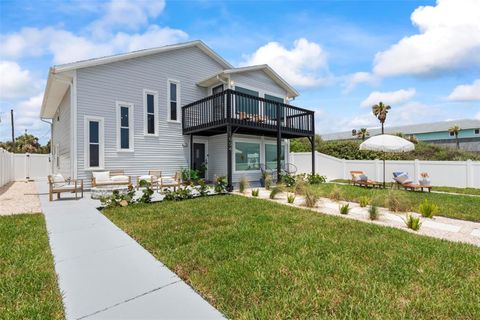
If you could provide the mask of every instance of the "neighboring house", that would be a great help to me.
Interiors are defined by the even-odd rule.
[[[415,136],[417,140],[432,143],[440,144],[455,147],[456,145],[455,135],[447,130],[457,124],[461,129],[458,136],[461,149],[476,151],[480,151],[480,120],[469,120],[467,119],[463,120],[445,121],[439,122],[418,124],[412,125],[392,127],[385,127],[385,133],[392,134],[401,133],[407,136]],[[356,136],[352,135],[352,131],[347,131],[345,132],[333,133],[321,135],[323,140],[351,140],[358,139]],[[368,131],[372,137],[381,133],[381,129],[377,128],[369,128]]]
[[[288,138],[309,137],[313,144],[314,128],[314,112],[288,105],[290,99],[298,96],[298,92],[267,65],[235,68],[199,40],[191,42],[54,66],[50,68],[40,117],[52,120],[52,138],[53,172],[59,172],[66,176],[90,181],[92,171],[123,169],[130,176],[145,175],[149,169],[157,169],[170,176],[180,169],[189,167],[197,169],[206,168],[205,179],[212,180],[217,176],[227,176],[230,184],[245,176],[254,181],[261,177],[261,163],[274,170],[288,163],[289,145]]]

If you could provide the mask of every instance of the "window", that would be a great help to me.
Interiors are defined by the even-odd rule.
[[[169,118],[167,118],[171,121],[179,122],[180,120],[180,83],[177,81],[173,80],[169,80],[168,83],[168,110]]]
[[[474,134],[478,135],[479,133],[480,135],[480,129],[475,129],[474,132]]]
[[[95,117],[90,117],[86,116],[85,119],[85,142],[86,140],[85,149],[85,168],[103,168],[103,118]]]
[[[277,167],[277,148],[276,144],[265,144],[265,159],[266,167],[269,169],[276,169]],[[282,143],[281,150],[281,159],[280,157],[281,163],[281,167],[284,167],[285,151],[284,145]]]
[[[272,119],[276,119],[276,115],[277,111],[276,108],[276,104],[270,103],[267,102],[265,105],[265,112],[268,117]],[[264,96],[265,99],[270,100],[281,103],[283,104],[284,102],[283,98],[281,98],[274,96],[266,94]],[[283,107],[280,108],[282,114],[283,108]],[[280,116],[283,117],[283,115]]]
[[[236,113],[244,112],[248,114],[258,114],[259,108],[259,101],[237,95],[235,95],[235,99]],[[236,86],[235,91],[246,94],[254,96],[259,97],[259,93],[256,91]]]
[[[128,103],[117,102],[117,145],[118,151],[133,151],[133,105]]]
[[[158,92],[149,90],[143,90],[144,96],[143,102],[144,104],[144,115],[145,113],[144,122],[144,130],[146,135],[158,135],[156,124],[157,115],[158,111]]]
[[[449,135],[453,137],[455,135],[454,132],[449,132]]]
[[[260,170],[260,143],[239,142],[235,142],[235,171],[253,171]]]

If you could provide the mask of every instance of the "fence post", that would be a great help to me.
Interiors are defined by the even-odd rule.
[[[472,162],[470,159],[466,161],[466,187],[473,187],[473,169]]]
[[[383,181],[383,177],[381,173],[382,169],[382,165],[380,160],[379,159],[375,159],[375,181]]]
[[[418,183],[418,179],[420,172],[420,166],[419,161],[420,160],[416,159],[414,161],[414,183],[416,184]]]

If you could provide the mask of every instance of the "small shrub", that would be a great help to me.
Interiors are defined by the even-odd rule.
[[[421,224],[420,217],[415,217],[414,215],[410,214],[408,214],[406,218],[405,223],[408,228],[413,230],[416,231],[420,229]]]
[[[215,178],[215,186],[214,188],[215,192],[219,193],[223,193],[227,192],[227,180],[225,176],[220,176]]]
[[[318,174],[308,174],[307,176],[307,180],[309,184],[318,184],[325,183],[326,181],[326,177]]]
[[[280,180],[286,187],[290,187],[294,186],[296,181],[295,176],[288,173],[288,172],[284,172],[280,174]]]
[[[370,204],[371,200],[370,198],[366,196],[361,196],[363,197],[360,197],[358,201],[359,201],[360,208],[361,207],[365,207]]]
[[[318,193],[310,188],[306,188],[304,194],[305,201],[304,204],[306,207],[315,208],[320,197]]]
[[[271,186],[273,182],[271,175],[267,174],[265,177],[264,182],[265,188],[266,190],[270,190]]]
[[[140,187],[144,188],[142,192],[142,195],[138,200],[139,203],[150,203],[151,201],[151,196],[152,196],[154,192],[151,187],[151,183],[145,180],[140,180]]]
[[[410,207],[410,203],[409,202],[401,192],[402,191],[398,191],[390,190],[385,200],[385,205],[390,211],[397,212],[404,212],[408,211]]]
[[[428,200],[426,199],[419,205],[418,209],[421,214],[423,217],[432,218],[438,211],[438,206],[432,203],[428,202]]]
[[[272,188],[272,189],[269,196],[271,200],[272,199],[275,199],[276,195],[283,192],[285,188],[284,186],[279,184]]]
[[[294,193],[301,195],[304,195],[307,186],[305,180],[301,179],[297,179],[296,182],[296,183],[293,189],[294,189]]]
[[[252,190],[251,192],[253,197],[258,197],[259,195],[259,190],[258,188],[256,189],[252,189]]]
[[[337,201],[342,199],[342,190],[336,185],[335,184],[332,190],[329,195],[329,199],[330,198],[334,200],[338,200]]]
[[[377,220],[379,217],[379,211],[377,206],[373,205],[369,208],[368,212],[369,214],[369,219],[372,220]]]
[[[288,194],[287,197],[287,201],[289,204],[293,204],[296,197],[295,194]]]
[[[248,179],[244,176],[242,176],[241,180],[240,178],[239,187],[239,191],[242,193],[244,193],[247,188],[248,188],[249,184],[249,183]]]
[[[349,213],[350,209],[349,204],[342,204],[344,205],[340,205],[339,208],[340,214],[347,215]]]
[[[193,198],[193,194],[189,188],[179,188],[175,191],[171,191],[170,189],[165,189],[164,192],[164,200],[169,201],[179,201]]]
[[[209,187],[206,183],[204,179],[200,179],[199,181],[198,179],[198,186],[196,188],[200,195],[201,196],[207,196],[208,194]]]
[[[117,190],[112,191],[112,195],[103,197],[100,199],[102,206],[107,208],[119,206],[126,206],[130,204],[134,204],[135,200],[133,199],[135,194],[135,190],[131,184],[128,186],[128,190],[126,194],[121,193]]]
[[[183,180],[184,184],[191,185],[192,183],[196,183],[200,178],[199,171],[197,170],[186,168],[182,168],[181,170],[182,182]]]

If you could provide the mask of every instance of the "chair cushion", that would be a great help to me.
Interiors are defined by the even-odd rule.
[[[409,178],[407,173],[403,172],[395,177],[394,180],[401,184],[410,183],[408,182],[409,180],[411,184],[411,182],[412,180]]]
[[[63,176],[62,174],[58,173],[52,176],[53,185],[56,189],[57,188],[64,186],[66,184],[66,180]]]
[[[95,178],[97,183],[100,182],[106,182],[110,180],[110,172],[108,171],[103,171],[99,172],[92,172],[93,177]]]
[[[358,181],[360,178],[361,174],[359,174],[353,173],[352,176],[352,180],[354,181]]]
[[[402,174],[407,174],[404,172],[393,172],[393,175],[395,178]]]
[[[359,175],[359,180],[362,181],[366,181],[368,180],[368,176],[364,174],[360,174],[362,175]]]
[[[158,180],[157,179],[155,176],[151,175],[143,175],[139,177],[139,180],[154,181]]]
[[[127,176],[121,175],[117,175],[119,176],[114,176],[110,178],[111,181],[116,182],[123,182],[125,183],[129,181],[129,177]]]

